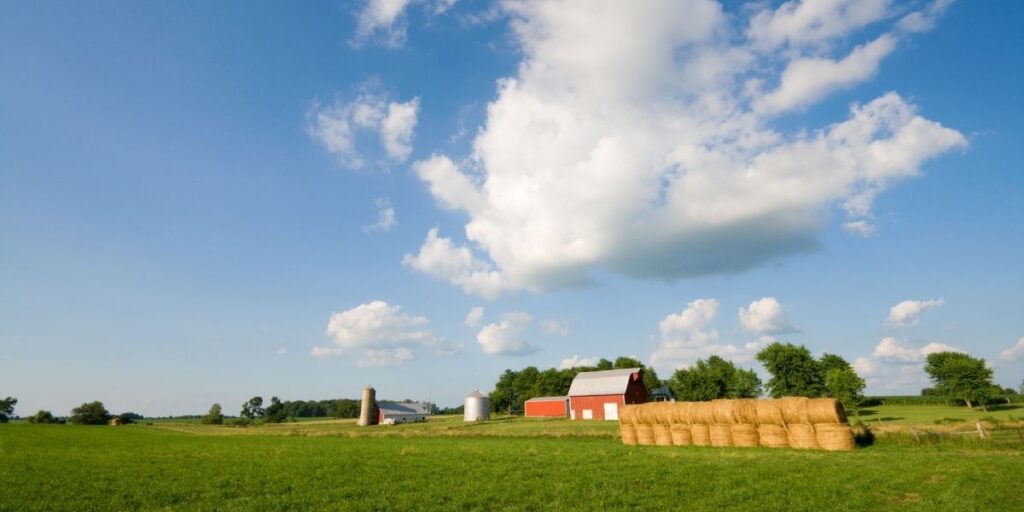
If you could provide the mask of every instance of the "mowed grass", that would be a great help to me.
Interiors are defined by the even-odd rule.
[[[938,405],[883,405],[866,408],[861,411],[860,419],[868,425],[919,425],[923,426],[953,420],[961,420],[972,425],[978,421],[989,421],[993,419],[1003,422],[1012,421],[1019,422],[1024,421],[1024,404],[1000,404],[989,407],[987,412],[978,407],[973,408]]]
[[[622,446],[614,437],[615,423],[508,420],[461,428],[455,417],[425,424],[358,428],[345,421],[247,428],[184,426],[192,432],[154,426],[98,427],[16,424],[0,425],[0,510],[292,510],[315,509],[352,510],[861,510],[1023,510],[1024,500],[1020,490],[1024,461],[1021,450],[979,450],[878,444],[849,453],[789,450]],[[319,432],[291,433],[283,429],[317,427]],[[459,435],[436,435],[446,430]],[[571,435],[582,428],[586,435]]]

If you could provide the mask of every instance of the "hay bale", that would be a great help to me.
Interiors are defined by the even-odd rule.
[[[711,444],[710,437],[710,430],[708,424],[690,424],[692,444],[696,446],[707,446]]]
[[[652,426],[645,424],[640,424],[636,426],[637,443],[640,445],[654,445],[655,443],[654,434]]]
[[[818,447],[816,435],[812,425],[804,423],[787,424],[788,441],[790,447],[798,449],[814,449]]]
[[[760,425],[776,425],[780,426],[785,423],[780,406],[779,402],[775,400],[756,400],[755,407],[756,408],[757,422]]]
[[[637,405],[633,412],[634,422],[637,426],[642,425],[650,425],[651,423],[649,420],[649,413],[648,409],[645,404],[640,404],[642,405]]]
[[[733,409],[733,413],[737,423],[756,425],[758,423],[757,400],[753,399],[739,399],[734,400]]]
[[[669,425],[663,424],[656,424],[652,426],[655,444],[659,446],[672,446],[672,439]]]
[[[658,424],[670,425],[674,422],[673,414],[674,414],[672,402],[658,402],[653,407],[655,412],[655,416]]]
[[[691,427],[688,425],[677,423],[670,427],[670,431],[672,439],[672,444],[675,446],[688,446],[692,444]]]
[[[845,410],[840,402],[833,398],[820,398],[809,400],[806,406],[808,422],[814,424],[833,424],[846,423],[846,417]]]
[[[637,434],[636,427],[631,423],[622,423],[620,426],[620,432],[622,441],[624,445],[634,445],[638,444]]]
[[[619,409],[619,419],[620,425],[627,425],[634,426],[633,414],[634,406],[630,405],[625,405]]]
[[[719,399],[711,401],[711,406],[713,413],[714,422],[720,424],[732,424],[736,422],[733,412],[733,400],[727,399]]]
[[[709,426],[709,434],[711,445],[717,447],[723,447],[732,446],[733,444],[731,432],[731,424],[716,423]]]
[[[674,419],[674,424],[681,424],[688,425],[690,422],[690,413],[692,404],[689,402],[677,402],[673,403]]]
[[[710,402],[691,402],[691,424],[709,424],[714,423],[714,417]]]
[[[789,446],[788,436],[785,429],[781,425],[775,424],[762,424],[757,427],[760,446],[775,448],[784,448]]]
[[[739,447],[758,447],[759,439],[757,427],[756,425],[745,423],[732,425],[730,429],[733,445]]]
[[[821,449],[832,451],[846,451],[853,450],[855,446],[852,430],[848,424],[824,423],[814,425],[817,443]]]
[[[778,400],[779,406],[786,424],[809,424],[807,416],[807,407],[809,399],[805,397],[785,397]]]

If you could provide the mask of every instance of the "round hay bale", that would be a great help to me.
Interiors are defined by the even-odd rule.
[[[692,444],[691,427],[688,425],[677,423],[670,427],[670,431],[672,439],[672,444],[676,446],[688,446]]]
[[[692,443],[696,446],[708,446],[711,444],[710,437],[710,430],[708,425],[699,423],[690,425]]]
[[[655,443],[653,428],[649,425],[645,424],[640,424],[636,426],[637,443],[640,445],[654,445]]]
[[[633,415],[633,406],[629,405],[626,405],[620,408],[618,418],[621,425],[627,425],[633,426],[634,422],[632,417]]]
[[[710,402],[693,402],[691,405],[691,424],[695,423],[700,424],[707,424],[714,423],[714,417]]]
[[[741,423],[755,425],[758,423],[758,414],[756,404],[757,400],[751,399],[739,399],[734,400],[733,409],[733,413],[737,423]]]
[[[785,423],[778,400],[756,400],[755,407],[756,408],[757,422],[760,425],[775,425],[780,426]]]
[[[657,422],[658,424],[670,425],[674,422],[673,414],[674,414],[672,402],[659,402],[653,406]]]
[[[778,400],[781,411],[786,424],[809,424],[807,416],[807,407],[809,399],[805,397],[785,397]]]
[[[633,424],[629,423],[621,423],[620,428],[621,438],[624,445],[634,445],[638,444],[637,433],[636,428]]]
[[[731,432],[731,425],[722,423],[717,423],[709,425],[709,434],[711,445],[717,447],[723,447],[732,446],[733,444]]]
[[[775,424],[762,424],[757,427],[760,446],[775,448],[784,448],[789,446],[788,436],[785,430],[781,425]]]
[[[789,446],[793,448],[802,449],[814,449],[818,447],[815,431],[812,425],[804,423],[787,424]]]
[[[642,404],[643,405],[637,405],[633,411],[633,416],[635,425],[650,425],[650,422],[648,420],[648,411],[646,407]]]
[[[722,424],[732,424],[736,422],[733,412],[733,400],[725,399],[719,399],[711,401],[711,405],[713,412],[713,418],[715,423]]]
[[[739,447],[754,447],[758,446],[759,440],[757,426],[751,424],[744,423],[732,425],[730,429],[733,445]]]
[[[848,451],[855,449],[855,444],[852,431],[848,424],[823,423],[814,425],[816,433],[816,439],[820,448],[831,451]]]
[[[676,402],[672,404],[674,424],[682,424],[687,425],[690,421],[689,415],[691,406],[690,402]]]
[[[662,424],[655,424],[653,427],[653,432],[655,444],[659,446],[672,446],[672,439],[669,425]]]
[[[846,423],[846,417],[845,410],[840,402],[833,398],[819,398],[809,400],[807,404],[807,414],[808,422],[814,424],[833,424]]]

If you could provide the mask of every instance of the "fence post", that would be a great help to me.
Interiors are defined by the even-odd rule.
[[[976,423],[976,427],[979,433],[979,437],[982,439],[986,439],[989,437],[982,425],[980,421]]]

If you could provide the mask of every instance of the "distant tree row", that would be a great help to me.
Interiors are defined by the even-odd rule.
[[[573,380],[579,372],[633,368],[644,368],[643,379],[648,391],[652,392],[663,385],[654,369],[645,367],[639,360],[629,357],[618,357],[614,362],[603,358],[594,366],[584,366],[565,369],[550,368],[542,371],[532,365],[517,371],[508,369],[499,377],[494,389],[490,394],[490,407],[494,412],[523,410],[525,400],[537,397],[566,395]]]

